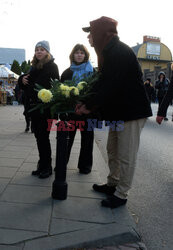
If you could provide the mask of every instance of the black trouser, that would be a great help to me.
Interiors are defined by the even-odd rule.
[[[78,168],[82,170],[86,169],[87,170],[91,170],[93,161],[93,147],[94,135],[94,131],[87,131],[87,121],[86,124],[84,127],[84,131],[80,131],[81,135],[81,144],[80,153],[78,161]],[[76,125],[74,131],[69,131],[68,149],[67,158],[67,163],[70,157],[71,150],[74,140],[77,129]]]
[[[48,116],[46,115],[42,115],[41,116],[40,111],[34,111],[32,115],[31,113],[31,120],[34,132],[35,137],[37,142],[37,146],[39,154],[39,169],[47,169],[52,168],[51,164],[52,160],[51,155],[51,147],[49,137],[50,131],[47,131],[48,127],[48,121],[47,123]]]
[[[165,96],[160,96],[162,97],[158,97],[158,98],[159,108],[161,104],[164,97]],[[166,111],[166,115],[165,118],[167,116],[167,112]]]
[[[25,117],[26,125],[26,129],[29,129],[30,128],[31,120],[31,114],[29,112],[30,108],[30,104],[29,99],[25,94],[23,103],[24,105],[24,110],[23,114]]]

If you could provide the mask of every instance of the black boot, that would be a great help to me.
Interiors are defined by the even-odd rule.
[[[114,208],[115,208],[125,205],[127,201],[127,199],[122,199],[118,197],[113,195],[114,196],[111,196],[106,199],[101,201],[101,205],[105,207]]]
[[[26,123],[26,127],[25,132],[28,132],[30,128],[30,118],[29,118],[25,116]]]
[[[34,133],[34,128],[31,120],[31,133]]]
[[[52,175],[52,168],[48,168],[41,170],[41,171],[39,175],[39,178],[42,179],[47,178]]]
[[[79,173],[82,174],[88,174],[92,171],[91,170],[90,168],[82,168],[84,169],[79,169]]]
[[[29,131],[29,127],[26,127],[25,132],[27,133]]]
[[[35,176],[39,176],[40,172],[41,174],[40,161],[38,161],[37,166],[37,170],[33,171],[32,172],[31,174]]]
[[[115,193],[116,187],[114,186],[109,186],[106,184],[94,184],[93,187],[94,190],[98,192],[107,194],[108,195],[113,195],[114,191]]]

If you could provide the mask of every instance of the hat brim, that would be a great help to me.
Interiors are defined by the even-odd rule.
[[[90,32],[91,30],[90,26],[88,27],[84,27],[81,29],[85,32]]]

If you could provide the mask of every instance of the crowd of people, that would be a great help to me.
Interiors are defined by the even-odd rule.
[[[12,105],[14,100],[15,100],[15,87],[13,86],[7,85],[3,85],[1,81],[0,83],[0,91],[2,91],[6,93],[6,99],[5,97],[6,101],[5,99],[6,104],[8,104]]]
[[[131,48],[119,40],[117,28],[118,22],[112,18],[106,17],[102,17],[90,22],[90,26],[82,28],[84,32],[88,32],[88,39],[90,44],[95,50],[98,60],[98,69],[100,75],[90,92],[94,94],[86,101],[81,102],[76,105],[75,113],[61,114],[59,119],[85,121],[86,126],[81,133],[81,146],[79,154],[78,166],[80,174],[88,174],[92,171],[93,157],[93,147],[94,131],[87,131],[87,118],[94,114],[99,114],[99,119],[109,121],[123,121],[123,130],[119,131],[110,127],[107,144],[107,149],[109,173],[107,177],[107,181],[103,184],[93,184],[93,190],[108,195],[107,198],[102,200],[101,205],[105,207],[115,208],[126,204],[129,191],[131,187],[136,165],[137,154],[139,147],[141,132],[145,124],[148,117],[152,116],[151,103],[156,101],[156,97],[158,97],[159,107],[157,121],[159,125],[166,116],[166,111],[173,96],[173,78],[170,85],[164,72],[160,72],[154,88],[149,77],[144,83],[141,69],[136,56]],[[42,85],[45,89],[50,89],[50,79],[57,79],[63,82],[67,80],[74,80],[76,85],[82,80],[84,76],[92,75],[95,70],[89,60],[89,53],[86,47],[82,44],[77,44],[72,50],[70,57],[70,66],[59,76],[58,68],[50,51],[49,41],[42,40],[35,45],[35,51],[30,70],[27,74],[21,75],[18,81],[19,88],[23,90],[25,98],[24,107],[24,114],[26,118],[26,123],[32,122],[32,130],[36,139],[39,156],[39,160],[37,164],[36,170],[32,171],[32,175],[42,179],[47,178],[52,175],[52,165],[51,146],[49,138],[50,131],[47,130],[48,125],[46,120],[50,118],[50,110],[48,109],[42,113],[38,110],[31,112],[27,112],[32,108],[36,106],[39,102],[36,91],[34,89],[36,83]],[[69,138],[67,158],[67,163],[69,159],[77,128],[77,125],[74,131],[69,132]]]

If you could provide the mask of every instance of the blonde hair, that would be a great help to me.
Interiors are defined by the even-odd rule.
[[[49,52],[42,60],[38,60],[36,57],[36,56],[35,54],[32,60],[31,63],[32,66],[38,69],[42,69],[44,64],[45,64],[51,60],[51,56]]]

